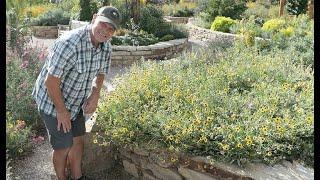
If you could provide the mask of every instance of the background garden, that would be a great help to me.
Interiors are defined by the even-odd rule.
[[[69,24],[70,20],[90,21],[93,13],[104,4],[111,4],[119,9],[123,15],[121,27],[112,40],[112,45],[147,45],[162,41],[188,37],[188,28],[184,25],[178,25],[165,20],[165,16],[193,17],[195,25],[215,31],[220,31],[240,35],[231,47],[224,44],[211,44],[209,48],[192,51],[168,62],[146,62],[132,66],[128,73],[116,79],[116,90],[107,95],[103,94],[99,104],[97,121],[103,135],[97,136],[97,144],[131,144],[151,149],[156,145],[169,151],[196,155],[209,156],[213,159],[241,164],[247,162],[260,161],[273,164],[282,160],[300,160],[310,166],[314,164],[313,106],[314,26],[307,0],[288,0],[283,10],[278,0],[243,1],[227,0],[170,1],[90,1],[72,0],[53,3],[43,0],[7,0],[6,10],[7,14],[6,99],[6,145],[9,160],[25,155],[32,150],[32,144],[36,141],[43,126],[37,112],[35,103],[31,97],[32,88],[46,55],[46,47],[32,47],[28,44],[32,37],[32,27],[62,24]],[[259,41],[255,37],[264,38]],[[278,15],[281,8],[282,16]]]

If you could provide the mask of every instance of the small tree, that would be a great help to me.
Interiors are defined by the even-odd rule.
[[[80,0],[79,5],[80,3],[80,15],[79,20],[82,21],[90,21],[92,17],[91,4],[90,0]]]

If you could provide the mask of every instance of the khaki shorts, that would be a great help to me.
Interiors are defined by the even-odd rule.
[[[57,118],[50,115],[48,115],[41,111],[40,112],[41,117],[45,124],[47,131],[49,139],[49,141],[51,145],[54,150],[59,149],[63,149],[72,147],[73,143],[73,137],[76,137],[81,136],[85,134],[85,120],[82,111],[82,109],[77,116],[76,120],[72,121],[71,122],[71,130],[65,134],[62,127],[61,127],[59,132],[57,129]]]

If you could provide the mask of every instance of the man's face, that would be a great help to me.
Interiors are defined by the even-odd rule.
[[[115,31],[114,27],[110,24],[106,22],[96,21],[95,20],[92,26],[92,32],[94,39],[100,43],[108,41],[113,35]]]

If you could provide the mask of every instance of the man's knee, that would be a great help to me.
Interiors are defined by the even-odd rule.
[[[73,146],[82,146],[84,143],[84,136],[79,136],[77,137],[73,137]]]
[[[53,154],[54,154],[61,157],[62,156],[67,156],[71,148],[65,148],[63,149],[57,149],[53,150]]]

